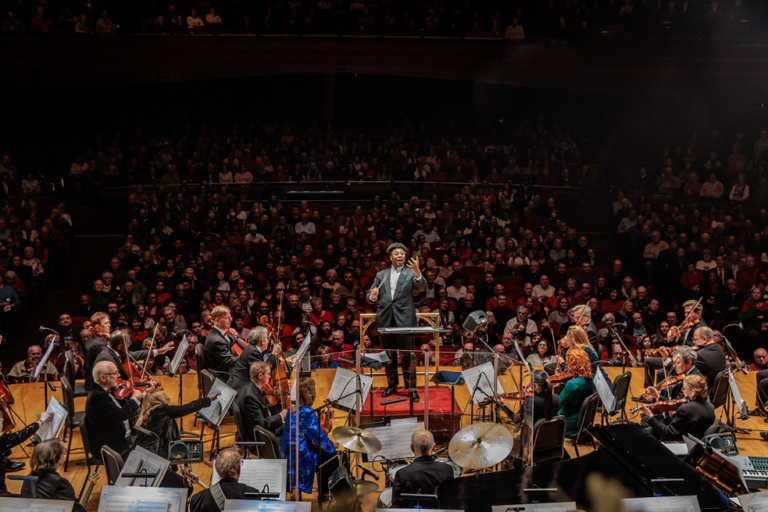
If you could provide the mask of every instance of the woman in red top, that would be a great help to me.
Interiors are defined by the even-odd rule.
[[[686,271],[681,278],[681,284],[684,290],[688,290],[688,294],[691,296],[698,296],[701,288],[701,283],[704,279],[703,275],[697,271],[693,262],[688,262],[686,265]]]
[[[624,301],[620,298],[618,289],[612,289],[609,293],[609,297],[601,301],[601,311],[603,314],[610,313],[614,313],[618,312],[622,308]]]
[[[323,303],[321,299],[316,298],[311,301],[312,311],[309,315],[310,322],[317,326],[319,326],[323,321],[327,321],[333,323],[334,319],[332,314],[328,311],[323,310]]]

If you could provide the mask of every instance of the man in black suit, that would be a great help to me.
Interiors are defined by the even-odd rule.
[[[569,316],[574,323],[573,325],[581,326],[585,331],[591,344],[596,352],[598,353],[598,347],[599,343],[596,326],[592,320],[592,311],[590,307],[586,305],[577,305],[569,310]]]
[[[230,328],[232,318],[230,310],[225,306],[216,306],[211,313],[212,328],[206,338],[204,347],[205,351],[205,368],[214,372],[229,373],[237,361],[237,359],[231,351],[231,345],[225,334]]]
[[[101,458],[101,447],[106,445],[121,454],[125,460],[128,453],[133,447],[133,441],[131,434],[131,420],[139,410],[144,394],[136,389],[130,398],[119,400],[109,394],[109,390],[117,385],[117,380],[120,374],[115,364],[110,361],[101,361],[93,368],[93,377],[94,383],[87,396],[86,403],[86,420],[87,432],[90,442],[91,456]],[[153,391],[155,387],[154,382],[150,382],[145,389],[145,393]]]
[[[123,362],[126,356],[127,347],[130,345],[131,341],[127,333],[120,331],[116,331],[111,335],[109,343],[96,357],[95,364],[105,361],[109,361],[115,364],[119,373],[119,378],[126,381],[131,376],[127,374],[123,366]],[[143,363],[149,354],[149,350],[142,350],[129,352],[131,360]],[[152,358],[164,354],[174,349],[174,343],[170,341],[162,347],[152,350]],[[140,377],[140,375],[134,375],[131,377]]]
[[[85,348],[85,359],[83,368],[85,375],[85,386],[87,390],[93,388],[93,371],[97,357],[106,346],[107,344],[105,340],[102,336],[107,335],[111,332],[111,320],[109,315],[104,312],[97,312],[90,317],[92,336],[86,341]]]
[[[412,259],[406,263],[406,249],[403,244],[393,243],[386,249],[390,259],[391,267],[377,273],[373,284],[367,295],[367,300],[372,304],[379,300],[379,307],[376,314],[376,328],[397,327],[415,327],[417,323],[413,298],[413,291],[423,292],[427,284],[421,275],[418,259]],[[382,394],[382,399],[394,394],[398,385],[397,354],[394,349],[410,351],[414,350],[414,338],[397,335],[381,335],[382,348],[389,351],[390,362],[386,367],[388,387]],[[401,364],[405,389],[409,389],[411,401],[419,402],[419,396],[414,388],[416,381],[414,373],[415,365],[411,352],[401,352]]]
[[[680,441],[686,433],[700,439],[715,421],[714,406],[707,399],[707,388],[706,379],[699,375],[688,375],[683,382],[683,395],[690,402],[682,404],[671,418],[658,415],[654,416],[646,405],[641,406],[646,414],[641,423],[646,424],[646,431],[658,439],[668,441]]]
[[[256,425],[273,433],[276,437],[280,438],[287,409],[283,409],[279,414],[270,414],[269,407],[263,395],[263,390],[271,379],[271,367],[266,361],[253,362],[250,368],[250,381],[238,393],[236,402],[240,410],[243,424],[244,432],[239,432],[239,440],[249,442],[254,440],[253,430]]]
[[[696,353],[691,347],[683,346],[675,350],[672,354],[674,369],[669,373],[668,377],[673,377],[684,374],[689,375],[698,375],[702,376],[701,372],[695,367],[697,357]],[[672,385],[664,387],[660,391],[653,387],[647,387],[645,395],[649,398],[648,402],[652,403],[658,400],[676,400],[684,398],[682,380]],[[648,426],[648,424],[643,424],[643,426]]]
[[[243,388],[251,381],[250,372],[251,365],[255,362],[260,361],[268,363],[273,371],[277,365],[277,357],[282,351],[281,344],[276,344],[271,354],[268,351],[271,340],[269,334],[266,328],[262,326],[257,326],[250,330],[248,337],[248,345],[237,359],[236,363],[232,370],[230,378],[226,384],[238,392]]]
[[[416,506],[416,500],[402,498],[401,494],[434,494],[437,487],[445,481],[455,478],[453,468],[447,464],[436,461],[432,457],[434,446],[434,437],[429,431],[421,429],[413,433],[410,447],[416,457],[412,463],[397,472],[394,482],[392,497],[392,508],[412,508]]]
[[[237,447],[228,447],[218,453],[215,462],[215,468],[221,479],[214,485],[192,496],[189,508],[190,512],[207,512],[224,510],[225,499],[245,499],[245,493],[260,491],[247,485],[238,482],[241,465],[241,457]]]
[[[714,337],[714,331],[708,327],[700,327],[694,332],[693,339],[694,343],[699,347],[695,364],[696,367],[706,379],[708,387],[713,388],[717,374],[725,368],[726,361],[725,354],[721,346],[716,343]]]

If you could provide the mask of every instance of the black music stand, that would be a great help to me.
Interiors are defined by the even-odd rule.
[[[463,386],[465,382],[461,372],[445,371],[437,371],[430,380],[430,382],[436,384],[439,388],[439,385],[445,385],[450,387],[451,393],[451,431],[452,429],[451,438],[455,433],[455,386]]]

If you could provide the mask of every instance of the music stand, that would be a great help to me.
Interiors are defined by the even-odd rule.
[[[455,435],[455,386],[463,386],[465,382],[461,372],[445,371],[437,371],[430,380],[430,382],[438,386],[443,385],[449,386],[451,391],[451,436]]]
[[[173,377],[177,374],[180,365],[183,358],[186,354],[189,343],[185,334],[182,340],[177,347],[176,352],[168,368],[168,376]],[[179,388],[178,405],[182,405],[183,401],[183,387],[182,374],[178,372],[179,380]],[[180,417],[181,425],[183,421]]]

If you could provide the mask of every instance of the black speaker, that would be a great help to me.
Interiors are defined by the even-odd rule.
[[[195,440],[172,441],[169,446],[168,456],[167,458],[174,463],[202,462],[203,458],[203,441]]]
[[[469,314],[465,320],[463,324],[463,328],[467,330],[468,332],[473,333],[480,329],[484,329],[488,323],[488,319],[486,315],[482,310],[478,310]]]
[[[328,483],[328,487],[331,494],[337,501],[344,502],[356,496],[356,491],[353,483],[353,479],[344,466],[340,466],[329,478]]]

